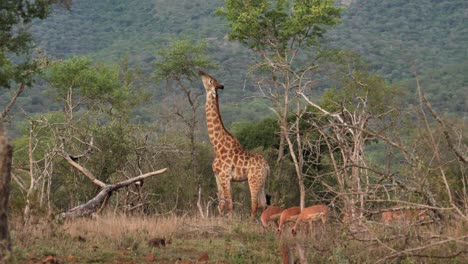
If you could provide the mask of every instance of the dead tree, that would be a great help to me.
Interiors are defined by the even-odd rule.
[[[134,177],[117,183],[111,184],[107,184],[103,182],[98,179],[87,169],[81,165],[76,162],[76,157],[71,155],[65,151],[62,144],[62,154],[66,161],[89,179],[93,183],[101,188],[100,192],[93,198],[86,203],[75,207],[66,212],[62,213],[59,217],[63,219],[77,217],[90,216],[101,211],[106,205],[109,199],[113,192],[119,190],[119,189],[141,181],[147,178],[152,176],[161,174],[167,171],[167,168],[151,172]]]

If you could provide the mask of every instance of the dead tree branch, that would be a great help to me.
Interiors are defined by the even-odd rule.
[[[456,148],[453,143],[445,123],[437,114],[433,109],[431,105],[425,96],[425,95],[420,85],[418,76],[416,74],[416,84],[417,88],[420,98],[421,102],[429,111],[429,112],[433,117],[439,124],[443,129],[443,133],[447,143],[448,147],[452,150],[459,160],[460,161],[466,164],[467,162],[467,157],[466,157],[461,153]]]
[[[101,207],[105,200],[106,200],[111,196],[113,192],[119,189],[130,185],[136,182],[155,175],[161,174],[167,171],[167,167],[163,169],[151,172],[129,179],[119,182],[115,184],[104,184],[101,190],[94,198],[90,200],[85,204],[75,207],[64,213],[60,214],[60,218],[71,218],[76,217],[89,216],[98,211]],[[84,172],[80,170],[82,173]]]
[[[92,215],[93,213],[100,212],[106,204],[113,192],[121,188],[126,187],[137,182],[149,177],[156,175],[161,174],[167,171],[167,168],[151,172],[144,174],[113,184],[107,184],[103,182],[98,179],[86,168],[76,162],[76,158],[66,152],[64,148],[64,144],[62,142],[61,148],[63,156],[67,162],[79,171],[89,179],[93,183],[101,187],[101,191],[92,199],[86,203],[73,208],[66,212],[60,214],[60,218],[66,218],[88,216]],[[91,141],[90,146],[93,145]]]
[[[468,238],[468,236],[463,236],[461,237],[455,238],[451,238],[426,245],[425,245],[418,247],[408,249],[391,254],[384,258],[383,258],[376,262],[377,263],[385,263],[390,259],[392,259],[404,256],[410,256],[415,254],[417,254],[412,252],[420,252],[420,251],[434,247],[440,246],[447,243],[456,242],[462,242]],[[451,256],[447,256],[448,259]]]
[[[11,99],[9,103],[3,110],[1,115],[0,120],[3,120],[8,114],[11,110],[15,103],[17,99],[21,94],[24,90],[25,86],[24,83],[20,83],[20,84],[15,94]]]

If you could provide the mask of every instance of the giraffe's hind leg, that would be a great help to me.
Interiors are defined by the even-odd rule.
[[[257,211],[259,207],[259,195],[264,195],[263,186],[263,180],[254,175],[250,177],[249,176],[248,182],[251,195],[251,220],[254,221],[256,216]]]
[[[259,191],[255,186],[251,186],[253,185],[249,183],[251,195],[251,220],[254,221],[255,219],[258,207],[258,198],[257,198]]]
[[[266,198],[264,188],[265,181],[267,176],[268,176],[269,170],[268,164],[264,161],[260,161],[256,166],[250,168],[248,174],[248,182],[251,195],[251,220],[254,221],[256,216],[257,211],[260,206],[264,210],[266,206]]]

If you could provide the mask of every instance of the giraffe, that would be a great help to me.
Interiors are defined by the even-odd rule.
[[[258,208],[264,209],[266,206],[266,198],[264,188],[265,181],[270,171],[269,165],[262,155],[244,150],[238,140],[224,127],[219,109],[218,96],[217,90],[225,87],[214,78],[205,72],[199,71],[206,93],[206,119],[209,138],[215,153],[215,160],[213,161],[212,168],[216,179],[219,201],[218,210],[223,217],[225,205],[227,206],[228,218],[232,218],[232,208],[231,181],[236,182],[248,181],[251,197],[251,221],[255,219]]]

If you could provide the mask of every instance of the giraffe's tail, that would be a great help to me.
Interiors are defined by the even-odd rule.
[[[258,193],[258,208],[262,208],[262,210],[266,209],[267,205],[267,201],[265,191],[265,185],[266,179],[269,177],[270,171],[269,165],[268,167],[267,165],[264,171],[264,177],[263,184],[259,192]]]

